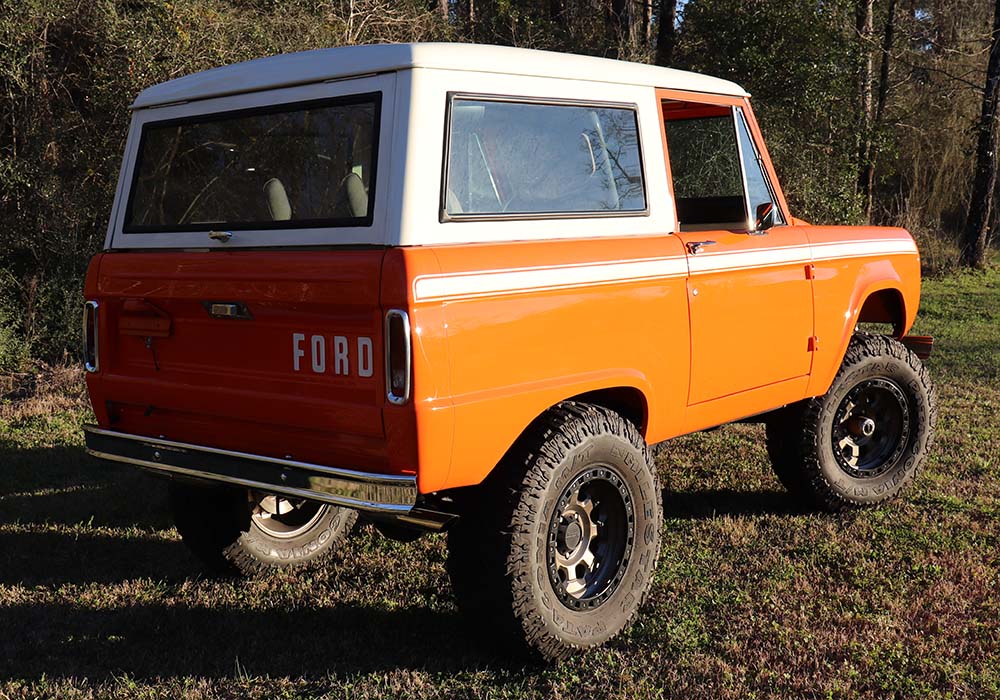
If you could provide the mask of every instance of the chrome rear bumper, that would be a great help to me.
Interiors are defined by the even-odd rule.
[[[84,429],[88,453],[99,458],[131,464],[158,473],[238,486],[333,504],[362,511],[381,519],[386,518],[417,527],[439,530],[451,520],[452,516],[417,507],[418,494],[415,476],[376,474],[225,450],[106,430],[88,424]]]

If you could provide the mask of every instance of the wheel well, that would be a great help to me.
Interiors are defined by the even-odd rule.
[[[905,322],[904,302],[900,292],[895,289],[885,289],[874,293],[867,297],[858,316],[858,323],[870,323],[891,324],[893,328],[893,335],[898,337],[903,334]]]
[[[573,397],[569,400],[601,406],[617,413],[634,424],[645,437],[648,418],[648,409],[645,396],[640,390],[633,387],[615,387],[587,392]]]
[[[564,400],[599,406],[615,412],[635,425],[639,430],[641,435],[645,438],[648,419],[648,411],[646,398],[642,391],[634,387],[622,386],[590,391],[570,397]],[[495,484],[506,477],[507,470],[503,468],[509,456],[525,439],[530,439],[533,433],[531,428],[537,424],[553,406],[535,417],[531,423],[525,427],[497,464],[484,478],[479,484],[446,489],[437,495],[447,494],[446,503],[433,506],[434,510],[458,513],[462,518],[472,509],[479,508],[479,499],[484,487],[490,484]]]

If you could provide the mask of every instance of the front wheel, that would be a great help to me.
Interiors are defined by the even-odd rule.
[[[776,475],[788,489],[827,509],[836,511],[873,505],[895,497],[914,480],[931,447],[936,420],[936,394],[926,369],[917,357],[899,342],[887,337],[858,334],[852,339],[841,368],[827,394],[786,408],[767,422],[767,447]]]
[[[564,403],[538,418],[498,467],[499,475],[482,487],[478,498],[449,533],[449,570],[458,603],[474,631],[495,641],[525,645],[552,660],[608,641],[629,625],[647,593],[658,554],[662,519],[661,496],[644,440],[634,425],[609,410],[577,403]]]
[[[197,485],[180,482],[170,482],[170,502],[175,524],[185,543],[209,569],[220,573],[257,574],[272,568],[297,568],[319,564],[329,558],[346,539],[358,517],[355,511],[326,504],[241,489]]]

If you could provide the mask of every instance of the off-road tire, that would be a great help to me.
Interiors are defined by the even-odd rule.
[[[498,644],[508,651],[528,651],[549,660],[567,657],[574,652],[603,644],[628,627],[647,595],[659,552],[662,517],[661,493],[646,443],[634,425],[610,410],[568,401],[546,412],[530,426],[463,510],[462,519],[448,532],[448,570],[458,604],[473,634],[483,641]],[[563,538],[564,508],[574,500],[566,494],[584,497],[593,509],[596,536],[589,542],[606,555],[593,570],[586,568],[580,582],[592,575],[596,594],[578,600],[552,581],[561,575],[553,563],[555,531]],[[578,593],[586,597],[589,588]]]
[[[898,341],[884,336],[857,334],[852,338],[841,367],[826,395],[795,404],[774,414],[766,423],[767,449],[776,476],[789,491],[826,510],[840,511],[872,506],[894,498],[913,482],[924,463],[933,441],[937,412],[936,393],[928,373],[919,358]],[[884,460],[877,451],[870,468],[860,469],[848,463],[850,458],[836,455],[836,437],[843,434],[845,422],[837,419],[853,404],[852,393],[879,390],[889,397],[887,414],[898,424],[898,435],[884,436],[886,443]],[[872,416],[875,425],[887,415]],[[893,409],[893,396],[898,396],[898,409]],[[867,439],[862,435],[857,438],[858,443]]]
[[[289,536],[277,537],[258,526],[252,515],[252,505],[248,492],[244,489],[196,485],[183,482],[170,482],[169,487],[169,501],[175,524],[184,542],[211,573],[223,575],[255,576],[275,568],[291,569],[316,566],[330,558],[349,535],[357,519],[357,511],[333,506],[322,509],[299,531],[293,531]]]

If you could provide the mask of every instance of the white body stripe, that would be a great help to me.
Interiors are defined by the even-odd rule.
[[[683,257],[664,258],[629,261],[491,271],[449,275],[421,276],[414,281],[415,298],[421,301],[457,297],[526,292],[549,289],[687,276],[687,263]]]
[[[813,244],[813,260],[826,260],[846,258],[876,256],[898,254],[917,254],[918,250],[914,240],[897,238],[890,239],[867,240]]]
[[[841,259],[917,253],[916,244],[910,239],[881,239],[828,243],[715,253],[704,252],[688,256],[626,261],[488,271],[417,277],[414,283],[414,297],[418,301],[517,293],[563,288],[679,277],[693,275]]]
[[[804,264],[811,261],[809,246],[791,246],[789,247],[714,253],[708,251],[689,256],[689,263],[691,274],[747,269],[770,266],[784,265],[799,262]]]
[[[876,239],[794,246],[714,253],[709,249],[689,257],[691,275],[757,268],[790,264],[861,257],[871,257],[898,254],[917,254],[915,241],[903,239]]]

